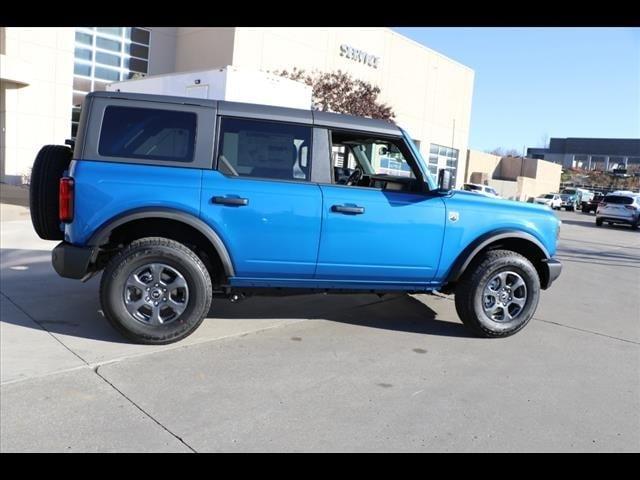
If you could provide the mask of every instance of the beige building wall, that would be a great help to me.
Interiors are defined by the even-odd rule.
[[[487,173],[489,178],[497,177],[498,166],[502,157],[487,153],[469,149],[467,152],[467,157],[465,177],[465,182],[470,182],[472,174],[477,173]]]
[[[147,27],[150,33],[149,48],[149,65],[148,75],[164,74],[176,71],[176,61],[177,39],[178,27]]]
[[[0,153],[2,181],[9,183],[21,183],[24,176],[28,175],[36,154],[44,144],[62,144],[70,136],[74,51],[74,28],[43,28],[5,27],[0,62],[0,94],[3,129],[0,134]]]
[[[536,197],[548,193],[559,192],[561,180],[562,169],[562,165],[543,160],[536,160],[536,187],[528,191],[533,197]]]
[[[469,150],[467,154],[467,170],[465,176],[466,182],[470,182],[473,174],[485,174],[488,179],[487,184],[497,190],[504,198],[513,200],[526,201],[544,194],[558,191],[560,184],[562,167],[558,164],[538,159],[514,157],[502,157],[479,151]]]
[[[227,27],[214,28],[202,27],[178,27],[176,34],[175,63],[175,72],[181,72],[209,68],[223,67],[233,64],[235,28]]]
[[[387,28],[283,28],[264,28],[241,27],[237,28],[179,28],[177,34],[176,70],[182,71],[229,66],[266,71],[301,69],[309,71],[346,71],[356,78],[371,82],[381,88],[381,100],[393,107],[396,114],[396,122],[420,143],[420,150],[428,162],[430,143],[458,149],[457,186],[462,185],[464,178],[474,76],[474,71]],[[377,68],[341,55],[341,45],[348,45],[379,58]]]
[[[520,190],[522,182],[517,181],[505,180],[489,179],[488,184],[493,188],[504,198],[510,200],[521,200],[521,194]]]

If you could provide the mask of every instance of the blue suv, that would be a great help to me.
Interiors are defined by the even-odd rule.
[[[158,344],[178,341],[194,331],[209,312],[213,296],[237,299],[250,294],[433,292],[455,293],[455,305],[462,322],[482,337],[505,337],[522,329],[534,315],[541,289],[547,289],[561,272],[561,265],[554,257],[560,223],[549,207],[486,197],[450,189],[450,172],[443,169],[436,183],[408,133],[390,122],[316,111],[198,99],[113,92],[93,92],[85,100],[73,149],[53,144],[42,148],[33,164],[31,188],[31,214],[34,228],[42,238],[63,240],[52,252],[52,263],[59,276],[84,280],[104,269],[99,294],[105,316],[124,335],[136,342]]]

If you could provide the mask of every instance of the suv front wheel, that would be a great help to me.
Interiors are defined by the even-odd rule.
[[[175,342],[193,333],[203,320],[209,310],[212,299],[212,284],[207,268],[194,252],[182,244],[166,238],[149,237],[132,242],[111,260],[106,268],[101,281],[100,294],[104,315],[115,328],[126,337],[138,343],[163,344]]]
[[[505,250],[492,250],[485,253],[466,270],[456,290],[455,299],[456,310],[462,322],[481,337],[506,337],[514,334],[526,326],[536,310],[540,293],[540,280],[536,270],[529,260],[516,252]]]

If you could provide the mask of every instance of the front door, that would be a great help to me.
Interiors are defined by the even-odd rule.
[[[217,170],[204,171],[201,202],[201,217],[218,232],[228,249],[235,269],[236,279],[257,280],[255,285],[262,285],[270,279],[281,280],[314,278],[320,233],[322,196],[319,186],[310,182],[310,126],[227,117],[220,120]]]
[[[423,181],[403,138],[373,138],[369,135],[332,131],[334,179],[332,184],[322,184],[323,206],[323,220],[316,279],[343,281],[353,285],[424,285],[433,279],[437,270],[442,246],[445,220],[445,207],[441,197],[426,192],[420,185]]]

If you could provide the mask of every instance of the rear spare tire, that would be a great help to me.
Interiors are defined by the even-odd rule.
[[[68,169],[72,155],[71,149],[65,146],[55,145],[46,145],[38,152],[32,168],[30,186],[30,208],[32,224],[36,232],[42,239],[51,240],[62,240],[64,235],[60,228],[59,211],[59,181],[64,171]]]

